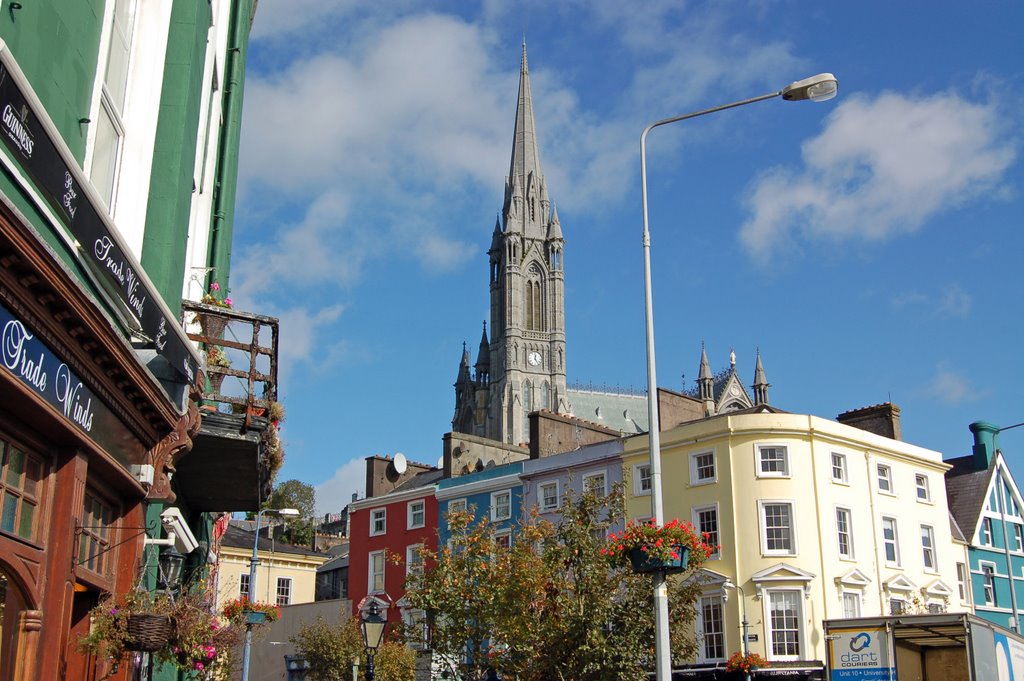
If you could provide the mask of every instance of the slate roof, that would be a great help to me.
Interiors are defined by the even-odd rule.
[[[397,486],[391,493],[407,491],[433,484],[443,478],[444,469],[433,469],[417,473],[416,475]]]
[[[946,460],[945,463],[953,466],[945,475],[947,499],[953,518],[962,530],[964,536],[973,536],[979,518],[986,502],[986,495],[994,470],[994,457],[988,468],[980,470],[975,469],[973,456],[969,455]]]
[[[327,557],[323,554],[312,550],[306,547],[295,546],[281,541],[272,540],[266,537],[260,536],[258,542],[258,550],[260,551],[298,555]],[[253,546],[254,532],[242,528],[235,525],[233,520],[229,525],[221,541],[222,546],[245,549],[251,552]]]
[[[625,434],[632,434],[648,431],[648,409],[646,395],[636,395],[582,390],[570,388],[566,391],[574,416]]]
[[[349,554],[345,554],[334,558],[317,568],[317,573],[322,573],[340,569],[343,568],[348,567],[349,563]]]

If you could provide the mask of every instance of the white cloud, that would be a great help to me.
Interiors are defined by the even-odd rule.
[[[338,512],[351,502],[353,494],[358,494],[360,498],[365,497],[365,477],[366,463],[361,457],[349,461],[337,468],[329,479],[316,486],[316,510],[319,515]]]
[[[939,311],[942,315],[946,316],[962,318],[968,316],[971,310],[973,302],[973,297],[956,284],[952,284],[945,289],[942,294],[939,303]]]
[[[978,399],[984,394],[970,383],[969,379],[962,374],[952,369],[944,362],[940,362],[936,368],[936,372],[923,389],[923,393],[933,398],[948,404],[960,404]]]
[[[764,260],[798,234],[810,240],[849,241],[881,241],[919,229],[930,217],[988,193],[998,193],[1003,174],[1016,158],[1016,148],[1006,136],[996,104],[971,102],[951,92],[918,98],[887,92],[873,98],[857,95],[842,102],[828,119],[825,131],[802,146],[803,169],[775,168],[763,173],[751,186],[747,200],[752,217],[741,227],[741,241],[755,260]]]

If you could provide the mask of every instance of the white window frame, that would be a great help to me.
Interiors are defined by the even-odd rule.
[[[923,524],[920,526],[922,549],[922,563],[924,571],[930,573],[938,573],[937,549],[935,542],[935,536],[934,527]],[[931,567],[928,566],[929,558],[932,564]]]
[[[760,444],[755,447],[756,463],[756,477],[761,478],[789,478],[791,473],[788,446],[781,444]],[[769,470],[765,470],[765,464],[770,462],[764,458],[764,453],[768,450],[777,450],[781,451],[781,470],[773,471]]]
[[[697,652],[697,663],[703,663],[720,662],[725,660],[725,656],[728,652],[727,642],[725,632],[725,615],[724,600],[721,594],[713,593],[706,593],[700,597],[698,604],[696,626],[700,639]],[[709,634],[720,637],[722,656],[707,656],[706,638]],[[708,623],[704,616],[706,604],[718,610],[718,630],[708,632]]]
[[[830,459],[831,463],[831,478],[833,482],[846,485],[849,484],[848,476],[847,457],[844,453],[832,451]],[[837,477],[837,468],[840,474]]]
[[[1024,550],[1024,525],[1017,523],[1010,523],[1012,528],[1012,534],[1015,546],[1013,550],[1019,552]]]
[[[915,473],[915,484],[917,501],[923,503],[931,503],[930,485],[928,475],[921,473]]]
[[[896,518],[891,516],[882,516],[881,521],[882,536],[883,540],[882,545],[882,553],[885,564],[890,567],[901,567],[898,527],[898,522]],[[893,546],[894,560],[890,560],[886,548],[890,543]],[[893,536],[891,540],[885,537],[887,522],[891,527]]]
[[[422,544],[414,544],[406,546],[406,575],[418,574],[422,574],[424,567],[424,561],[420,555],[420,551],[424,545]]]
[[[538,484],[537,489],[537,496],[538,508],[543,512],[557,510],[560,506],[559,502],[560,498],[560,486],[557,480],[547,481]],[[554,503],[550,504],[546,503],[547,497],[544,490],[552,487],[554,488]]]
[[[844,619],[857,618],[861,617],[861,608],[862,594],[855,591],[843,590],[840,595],[840,602],[842,609]],[[850,608],[847,607],[848,603],[854,603],[853,613],[850,612]]]
[[[633,464],[634,496],[650,496],[652,493],[652,481],[650,467],[649,463]],[[643,486],[646,480],[646,488]]]
[[[418,500],[410,501],[407,506],[407,529],[417,529],[425,527],[426,504],[424,499]],[[417,514],[420,516],[419,521],[414,520]],[[419,508],[418,512],[416,509],[417,505]]]
[[[691,512],[692,523],[696,531],[701,534],[704,530],[700,520],[700,514],[709,511],[713,512],[716,527],[713,538],[707,541],[713,546],[720,546],[721,542],[721,526],[719,510],[717,503],[698,506],[692,507]],[[709,557],[709,559],[716,559],[720,558],[720,552],[717,548]]]
[[[758,501],[761,548],[762,555],[769,556],[790,556],[798,554],[795,506],[793,500],[785,499],[763,499]],[[788,506],[789,522],[789,542],[791,546],[790,550],[780,549],[768,549],[768,530],[766,510],[768,506],[781,506]]]
[[[386,552],[382,550],[369,552],[368,557],[368,594],[385,593],[386,571]],[[380,578],[380,583],[378,588],[375,584],[375,579],[378,574]],[[379,558],[379,572],[376,568],[375,563]]]
[[[852,509],[848,507],[836,506],[834,515],[836,531],[837,553],[840,559],[852,561],[855,560],[855,555],[854,536],[852,524]],[[844,533],[841,527],[841,516],[845,516],[845,534],[847,546],[847,552],[843,552],[841,539]]]
[[[286,606],[291,604],[292,588],[293,579],[289,577],[277,577],[275,588],[275,603],[279,606]]]
[[[961,603],[970,603],[970,598],[971,594],[969,585],[967,564],[960,562],[956,562],[956,568],[958,589],[958,593]]]
[[[985,561],[979,561],[979,572],[982,578],[984,606],[998,607],[995,579],[998,574],[994,563]]]
[[[717,482],[717,476],[718,470],[717,461],[717,457],[714,449],[692,452],[689,454],[690,484],[694,486],[699,485],[711,484]],[[701,476],[700,458],[711,456],[711,475],[706,477]]]
[[[386,534],[387,530],[387,510],[385,506],[384,508],[376,508],[370,510],[370,519],[369,536],[380,536]]]
[[[991,517],[983,517],[981,527],[979,533],[979,539],[981,544],[985,546],[993,546],[993,522]]]
[[[449,501],[446,510],[446,515],[455,512],[466,512],[467,508],[467,498],[461,498],[459,499],[454,499]]]
[[[800,660],[803,652],[807,650],[806,643],[806,627],[804,619],[804,589],[789,588],[765,589],[763,600],[763,613],[766,638],[765,645],[767,656],[770,661],[785,661]],[[797,636],[795,641],[797,649],[796,654],[778,654],[774,652],[776,630],[773,625],[771,614],[772,610],[772,597],[783,594],[792,597],[797,607]]]
[[[606,497],[608,492],[607,481],[607,475],[606,471],[597,471],[582,475],[582,492],[585,493],[591,490],[591,483],[590,481],[599,477],[601,478],[601,485],[599,489],[595,488],[595,491],[599,491],[600,498]]]
[[[510,489],[490,493],[490,520],[493,522],[501,521],[510,519],[512,514],[512,494]],[[507,512],[504,514],[499,514],[498,499],[503,496],[507,496]]]
[[[895,495],[892,471],[892,467],[888,464],[876,463],[876,483],[878,491],[883,494],[890,495]],[[883,487],[883,481],[884,483],[886,487]]]
[[[501,530],[495,531],[493,536],[496,549],[505,548],[511,548],[513,539],[510,528]],[[501,543],[505,541],[506,539],[508,543]]]
[[[254,600],[250,595],[249,591],[250,589],[250,574],[246,572],[240,574],[239,585],[239,597]]]

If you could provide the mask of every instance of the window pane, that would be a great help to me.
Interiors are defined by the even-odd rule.
[[[2,514],[0,517],[0,528],[4,531],[14,533],[15,527],[18,498],[9,492],[6,492],[4,496]]]
[[[24,492],[29,496],[35,497],[37,494],[37,488],[42,476],[42,463],[33,457],[29,456],[26,463],[26,475],[23,488]]]
[[[26,539],[31,539],[33,535],[33,524],[35,507],[34,505],[23,501],[21,511],[21,515],[18,528],[18,535]]]
[[[795,592],[776,592],[771,594],[770,601],[770,611],[772,634],[772,654],[776,656],[796,656],[800,655],[799,644],[799,618],[799,595]]]
[[[788,504],[766,504],[764,508],[766,535],[766,546],[769,551],[790,551],[792,547],[790,508]]]
[[[24,471],[25,461],[25,453],[13,447],[9,447],[8,452],[8,456],[6,478],[6,484],[12,486],[21,488],[21,477]]]

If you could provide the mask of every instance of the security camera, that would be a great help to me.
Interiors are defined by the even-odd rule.
[[[161,515],[161,520],[169,539],[180,553],[185,554],[191,553],[198,546],[198,542],[185,521],[179,509],[175,507],[171,507],[164,510]]]

